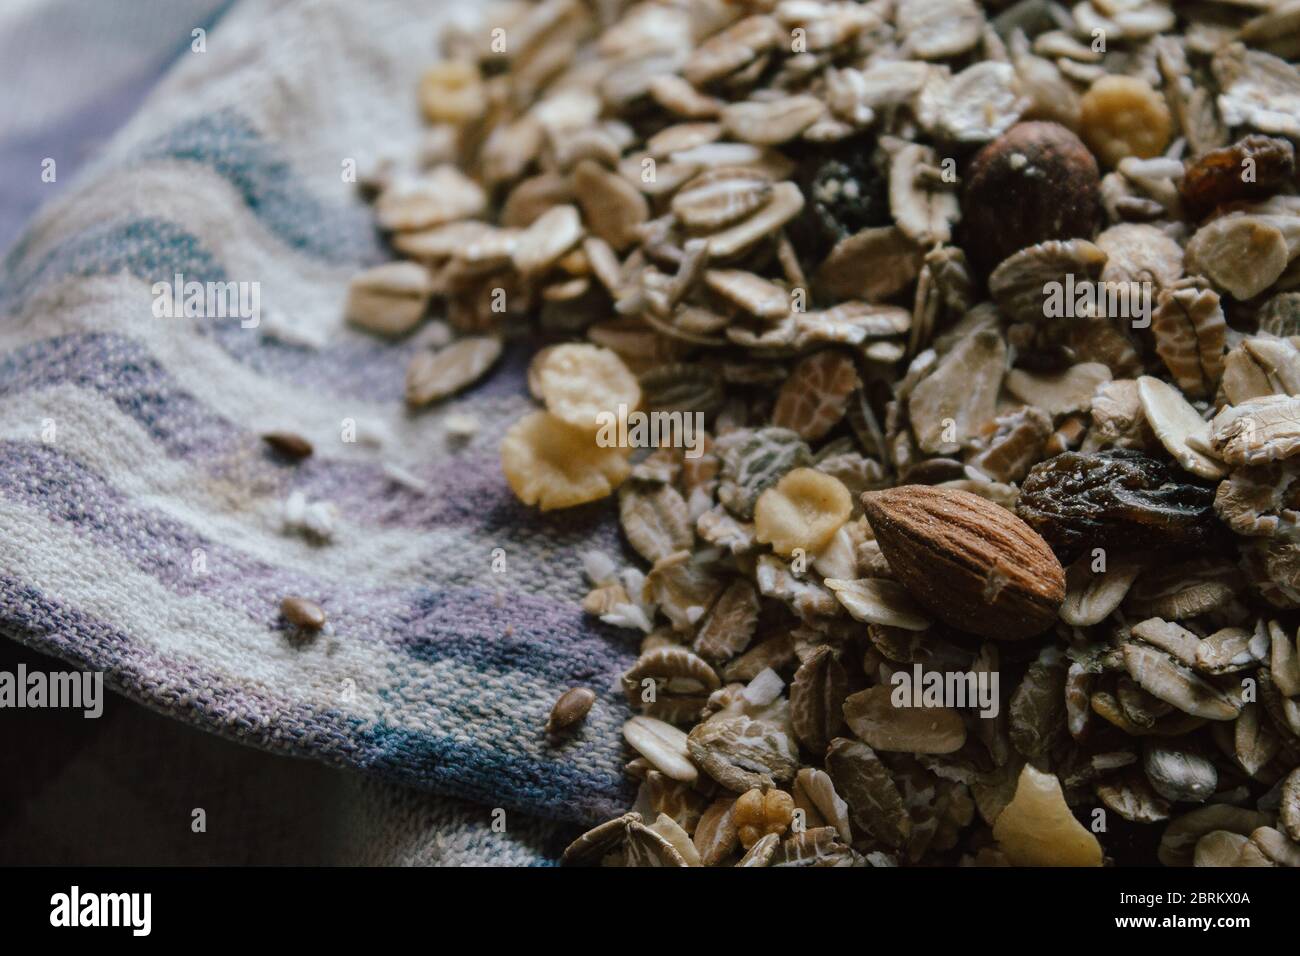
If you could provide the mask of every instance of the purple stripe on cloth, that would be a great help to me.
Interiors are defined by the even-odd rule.
[[[100,548],[110,550],[175,594],[200,596],[242,614],[269,631],[286,629],[278,608],[285,594],[303,594],[319,601],[329,617],[332,633],[341,638],[391,644],[424,661],[460,657],[500,667],[517,667],[562,680],[625,669],[626,643],[611,629],[596,630],[582,615],[575,598],[555,594],[556,575],[545,560],[510,562],[511,543],[502,537],[507,556],[507,572],[495,575],[488,564],[464,572],[430,547],[428,587],[377,587],[363,581],[335,581],[268,564],[226,544],[208,538],[170,516],[133,505],[96,473],[47,445],[0,440],[0,493],[51,521],[66,525]],[[195,574],[193,560],[195,549],[203,551],[205,572]],[[487,591],[483,584],[496,580],[502,590]],[[570,572],[576,571],[577,558],[569,558]]]
[[[0,573],[0,632],[86,669],[104,671],[112,687],[147,706],[248,745],[369,771],[388,779],[558,819],[588,823],[614,815],[630,804],[629,784],[617,771],[617,759],[599,759],[592,753],[572,754],[558,747],[555,761],[539,760],[495,749],[496,734],[519,732],[511,723],[472,713],[458,732],[440,736],[382,723],[375,727],[336,708],[322,711],[266,692],[228,683],[190,660],[159,654],[113,626],[51,598],[29,584]],[[507,699],[496,702],[503,708],[516,702]]]

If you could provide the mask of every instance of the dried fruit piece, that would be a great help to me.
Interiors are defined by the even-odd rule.
[[[1214,210],[1217,206],[1234,201],[1263,199],[1282,188],[1295,175],[1295,149],[1288,140],[1255,134],[1244,137],[1231,145],[1203,153],[1186,168],[1179,187],[1182,200],[1192,214],[1199,218]]]
[[[574,427],[592,433],[616,429],[618,419],[637,408],[641,400],[640,387],[635,377],[615,352],[592,345],[580,344],[564,344],[551,349],[537,370],[538,388],[550,414]]]
[[[1009,511],[977,495],[953,489],[910,485],[863,495],[863,508],[892,571],[908,590],[930,612],[955,628],[995,639],[1015,640],[1038,634],[1052,624],[1065,595],[1064,570],[1041,537]]]
[[[1048,122],[1019,123],[977,153],[963,179],[963,247],[973,263],[987,272],[1017,250],[1049,240],[1091,238],[1101,221],[1100,180],[1096,161],[1078,136],[1059,124]]]
[[[1025,479],[1017,504],[1017,513],[1061,554],[1072,557],[1086,547],[1118,548],[1134,550],[1167,546],[1204,547],[1214,538],[1213,489],[1190,482],[1170,466],[1137,451],[1117,449],[1088,454],[1068,452],[1036,465]]]
[[[413,356],[407,368],[405,387],[405,400],[409,408],[419,408],[462,390],[480,379],[496,362],[502,353],[502,343],[498,338],[486,336],[465,337],[437,351],[422,351]]]
[[[810,468],[798,468],[787,473],[772,487],[760,495],[755,506],[755,523],[756,539],[762,543],[770,543],[778,554],[789,556],[798,548],[808,554],[816,554],[824,548],[838,529],[851,517],[852,505],[848,490],[837,479]]]
[[[946,754],[960,750],[966,742],[966,728],[958,711],[947,707],[911,706],[910,699],[905,706],[895,706],[892,700],[895,689],[883,684],[851,695],[843,702],[844,717],[854,734],[877,751],[890,751],[920,754]]]
[[[1065,801],[1060,783],[1054,775],[1040,772],[1027,763],[1021,772],[1013,799],[998,816],[992,829],[1002,851],[1014,866],[1101,866],[1103,850],[1095,837],[1075,819]]]
[[[1011,697],[1009,718],[1010,728],[1010,740],[1020,754],[1030,761],[1043,761],[1059,742],[1066,729],[1066,702],[1065,695],[1067,670],[1059,660],[1046,661],[1041,658],[1031,664],[1025,676]]]
[[[1081,99],[1081,130],[1083,138],[1105,165],[1115,168],[1124,157],[1148,158],[1160,155],[1169,141],[1172,131],[1172,118],[1163,97],[1141,78],[1110,74],[1096,80]]]
[[[515,423],[506,433],[501,444],[502,469],[511,488],[519,499],[526,504],[539,506],[542,511],[576,506],[608,496],[625,480],[630,470],[624,449],[599,447],[591,435],[545,412],[534,412]]]

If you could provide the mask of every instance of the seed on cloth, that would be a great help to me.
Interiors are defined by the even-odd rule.
[[[318,603],[299,596],[288,596],[281,601],[281,613],[288,622],[296,627],[314,631],[323,627],[326,622],[326,615]]]
[[[567,691],[555,702],[545,727],[546,733],[552,734],[570,727],[583,720],[595,702],[596,694],[588,688],[578,687]]]
[[[311,456],[313,452],[313,446],[308,440],[297,434],[289,432],[277,431],[263,434],[263,441],[278,453],[289,459],[300,461]]]

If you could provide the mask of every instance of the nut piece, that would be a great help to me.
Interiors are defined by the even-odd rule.
[[[1124,157],[1133,156],[1145,159],[1160,155],[1169,141],[1172,130],[1172,119],[1164,98],[1141,78],[1107,74],[1099,78],[1083,96],[1081,102],[1081,124],[1083,138],[1105,165],[1115,168]]]
[[[784,791],[773,789],[765,791],[755,788],[741,795],[735,802],[733,813],[741,845],[748,851],[761,838],[770,834],[779,836],[788,828],[793,817],[794,803],[792,796]]]
[[[1021,772],[1013,799],[998,816],[994,824],[993,832],[1009,862],[1017,866],[1102,866],[1102,849],[1095,836],[1075,819],[1066,803],[1059,781],[1054,775],[1040,772],[1027,763]]]
[[[583,720],[596,700],[596,694],[588,688],[578,687],[567,691],[557,700],[550,713],[545,729],[546,734],[553,734],[572,726]]]
[[[797,468],[784,475],[777,484],[760,495],[755,506],[756,539],[761,543],[771,543],[778,554],[789,557],[797,548],[814,555],[827,545],[835,533],[851,516],[852,504],[849,492],[841,482],[830,476],[809,468]]]
[[[863,494],[863,507],[890,568],[911,594],[937,617],[955,628],[993,639],[1016,640],[1036,635],[1052,625],[1065,596],[1065,571],[1044,540],[1011,512],[978,495],[954,489],[916,485]]]
[[[1091,238],[1101,222],[1100,178],[1096,160],[1078,136],[1057,123],[1037,121],[1018,124],[977,152],[966,174],[962,203],[964,248],[971,261],[986,272],[1019,249],[1052,239]]]
[[[281,605],[281,612],[284,618],[291,624],[297,627],[313,631],[319,630],[326,622],[326,615],[322,608],[315,602],[299,596],[288,596],[283,599]]]
[[[526,416],[508,430],[501,444],[502,468],[510,487],[522,502],[546,510],[571,507],[600,499],[612,493],[626,478],[631,469],[622,449],[599,447],[592,436],[545,412],[536,412]]]

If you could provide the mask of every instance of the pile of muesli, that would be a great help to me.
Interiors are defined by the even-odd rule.
[[[418,92],[430,128],[422,152],[370,170],[377,216],[402,260],[357,277],[348,305],[352,322],[385,335],[410,331],[436,299],[456,340],[420,353],[408,371],[407,400],[417,408],[474,383],[501,354],[499,336],[526,323],[547,337],[528,378],[540,408],[511,427],[500,447],[504,474],[521,501],[548,510],[614,497],[636,567],[590,553],[588,613],[641,635],[641,656],[622,683],[636,715],[624,727],[640,789],[635,808],[576,840],[565,861],[622,865],[1299,865],[1300,845],[1300,210],[1294,147],[1300,129],[1300,7],[1294,0],[1022,2],[774,0],[548,0],[490,5],[479,28],[449,31]],[[583,718],[596,696],[584,687],[563,696],[545,729],[558,739]]]

